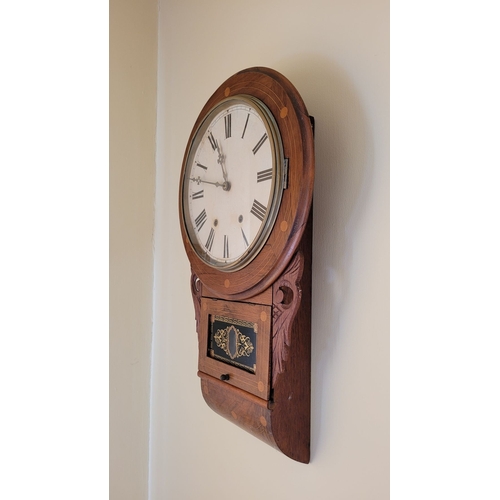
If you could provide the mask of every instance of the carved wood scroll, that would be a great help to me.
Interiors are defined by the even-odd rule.
[[[285,271],[273,285],[273,362],[272,385],[274,386],[277,378],[284,370],[284,365],[288,355],[288,348],[291,342],[290,333],[290,329],[300,304],[302,296],[302,291],[300,286],[300,282],[304,267],[304,258],[302,252],[297,252],[289,265]]]
[[[196,274],[192,272],[191,279],[191,291],[193,299],[195,314],[196,326],[196,330],[199,335],[199,327],[201,315],[201,305],[202,287],[201,282]]]

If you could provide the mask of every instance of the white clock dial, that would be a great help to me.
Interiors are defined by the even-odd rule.
[[[232,271],[249,263],[262,247],[269,234],[277,214],[283,188],[283,153],[278,129],[272,116],[263,104],[252,98],[240,96],[226,99],[209,112],[194,136],[186,162],[183,183],[183,215],[190,241],[198,256],[211,266],[224,270]]]

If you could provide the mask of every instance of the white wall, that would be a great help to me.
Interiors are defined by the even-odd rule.
[[[153,237],[154,221],[157,43],[157,0],[111,0],[110,5],[110,496],[111,500],[142,500],[147,498],[148,484],[149,416],[153,290]]]
[[[159,29],[155,305],[153,348],[150,499],[230,499],[251,500],[257,498],[292,499],[387,499],[389,495],[389,1],[381,0],[238,1],[160,0]],[[312,451],[310,465],[297,464],[212,412],[203,400],[197,375],[197,341],[189,285],[190,269],[182,245],[178,219],[178,182],[184,150],[192,125],[205,102],[222,81],[240,69],[257,65],[273,67],[294,82],[316,122],[316,178],[314,200],[313,304],[312,337]]]

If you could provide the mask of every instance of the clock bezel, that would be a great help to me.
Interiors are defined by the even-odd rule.
[[[230,300],[246,299],[260,293],[270,286],[284,270],[297,248],[305,229],[312,201],[314,170],[314,145],[312,128],[308,113],[301,96],[289,80],[279,73],[269,68],[251,68],[239,72],[228,79],[217,89],[204,106],[195,123],[187,144],[181,171],[179,203],[180,225],[185,249],[193,271],[207,288],[222,298]],[[214,268],[202,260],[192,248],[183,220],[183,198],[182,193],[186,162],[194,136],[210,110],[223,100],[238,95],[248,95],[262,102],[274,117],[281,136],[284,158],[289,159],[288,185],[284,191],[276,218],[267,240],[258,253],[249,263],[240,269],[229,272]]]
[[[193,133],[185,157],[185,162],[182,169],[183,175],[181,182],[181,218],[192,249],[202,261],[211,267],[226,273],[236,271],[245,267],[254,259],[267,241],[278,213],[284,187],[284,161],[283,148],[279,129],[273,115],[263,102],[252,96],[239,94],[225,98],[216,104],[205,116],[201,121],[198,127]],[[212,258],[205,252],[202,243],[196,237],[196,231],[189,219],[188,198],[189,184],[185,179],[192,170],[192,163],[205,133],[212,125],[218,116],[232,105],[226,105],[232,102],[252,107],[257,113],[263,122],[270,140],[274,174],[270,193],[269,208],[257,234],[247,249],[235,260],[225,264],[222,259]]]

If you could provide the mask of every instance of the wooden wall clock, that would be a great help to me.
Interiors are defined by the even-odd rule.
[[[314,174],[313,122],[298,92],[284,76],[269,68],[250,68],[233,75],[219,87],[205,105],[195,123],[187,145],[181,173],[179,202],[181,233],[192,271],[191,284],[199,345],[199,374],[204,399],[213,410],[299,462],[308,463],[310,455],[310,353],[312,206]]]

